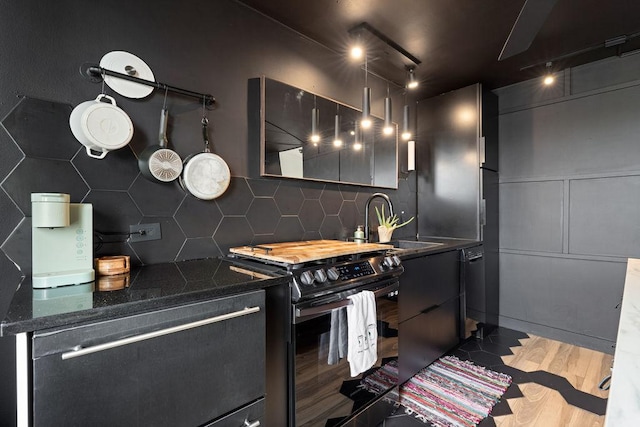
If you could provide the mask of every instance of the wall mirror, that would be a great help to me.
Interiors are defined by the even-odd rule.
[[[390,136],[383,133],[384,120],[372,116],[372,126],[368,129],[361,129],[362,114],[360,110],[290,85],[269,78],[261,77],[261,175],[351,184],[397,189],[398,148],[397,126],[394,122],[394,132]],[[316,142],[312,137],[313,133],[319,135]]]

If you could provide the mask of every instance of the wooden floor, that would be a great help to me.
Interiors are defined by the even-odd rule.
[[[607,399],[608,391],[599,390],[598,384],[610,371],[612,356],[607,354],[528,334],[530,338],[520,340],[523,346],[510,348],[514,355],[501,356],[505,364],[526,372],[545,371],[565,378],[577,390]],[[497,427],[525,426],[530,427],[551,427],[555,426],[572,427],[595,427],[604,425],[604,417],[569,404],[558,391],[533,382],[518,385],[524,397],[507,399],[513,414],[493,417]]]

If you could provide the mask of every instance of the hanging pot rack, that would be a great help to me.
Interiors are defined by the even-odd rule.
[[[121,73],[101,67],[98,64],[86,63],[80,67],[80,74],[84,77],[95,83],[102,82],[104,76],[110,76],[130,81],[144,85],[149,86],[166,91],[180,94],[186,96],[196,98],[203,101],[205,105],[208,109],[213,109],[216,105],[216,99],[211,95],[192,91],[172,86],[164,83],[142,79],[131,75]]]

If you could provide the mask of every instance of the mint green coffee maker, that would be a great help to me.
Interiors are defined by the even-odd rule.
[[[93,265],[93,213],[91,204],[80,204],[70,203],[70,194],[58,193],[31,193],[32,217],[32,287],[38,289],[48,288],[92,282],[95,276]]]

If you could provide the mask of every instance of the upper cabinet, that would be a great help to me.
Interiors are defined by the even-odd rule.
[[[497,227],[498,118],[497,97],[489,91],[483,91],[480,83],[417,102],[417,126],[416,157],[418,176],[418,192],[419,236],[436,236],[486,240],[487,225]]]
[[[262,77],[260,81],[260,175],[351,184],[397,189],[398,162],[397,124],[392,135],[384,135],[383,130],[384,120],[374,117],[371,128],[363,129],[361,125],[362,114],[360,110],[296,87],[274,80]],[[257,107],[250,102],[250,109]],[[250,117],[258,118],[250,111]],[[256,85],[249,85],[255,89]]]

